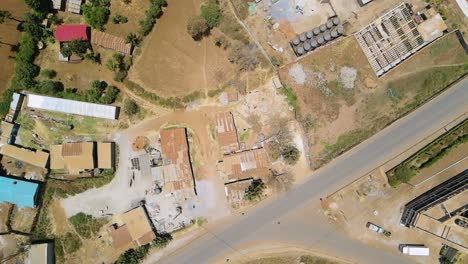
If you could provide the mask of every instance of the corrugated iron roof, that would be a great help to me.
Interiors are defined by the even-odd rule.
[[[223,153],[230,153],[239,150],[239,145],[238,141],[237,130],[234,122],[234,118],[231,112],[224,112],[216,114],[216,124],[218,135],[218,139]]]
[[[59,42],[77,40],[88,40],[87,31],[87,25],[81,24],[79,25],[60,25],[56,26],[55,36],[57,41]]]
[[[132,49],[132,45],[129,43],[125,43],[125,39],[106,33],[95,30],[92,30],[91,39],[91,43],[110,49],[126,54],[130,54]]]

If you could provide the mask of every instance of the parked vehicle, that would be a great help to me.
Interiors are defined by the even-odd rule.
[[[391,232],[387,231],[380,227],[370,222],[367,222],[366,227],[373,231],[377,233],[379,233],[383,234],[388,237],[391,235]]]
[[[429,256],[430,251],[428,247],[426,247],[423,245],[414,245],[400,244],[399,246],[399,250],[404,254],[412,256]]]

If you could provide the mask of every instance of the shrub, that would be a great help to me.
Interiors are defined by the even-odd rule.
[[[62,83],[57,81],[46,80],[38,83],[34,90],[38,93],[48,95],[54,95],[63,91],[64,89],[64,87]]]
[[[409,182],[409,180],[417,173],[407,165],[406,164],[402,166],[399,166],[395,171],[395,176],[398,181],[405,183]]]
[[[36,77],[39,72],[39,67],[29,62],[18,61],[16,64],[15,71],[15,75],[14,82],[21,87],[17,88],[24,89],[28,90],[29,89],[35,85],[35,80],[34,82],[33,78]]]
[[[27,32],[24,32],[22,36],[20,41],[19,42],[19,47],[18,51],[16,55],[16,60],[28,62],[32,62],[33,61],[36,54],[36,42],[31,34]]]
[[[136,114],[140,111],[139,107],[135,101],[130,99],[126,99],[124,102],[124,106],[123,106],[125,114],[126,114],[129,116],[135,115]]]
[[[112,104],[116,99],[120,90],[113,86],[110,86],[106,88],[104,96],[103,95],[100,99],[100,102],[104,104]]]
[[[188,20],[187,27],[187,32],[191,35],[193,39],[198,40],[208,31],[208,27],[206,22],[205,19],[199,16],[194,16]]]
[[[128,18],[119,14],[112,16],[111,21],[115,24],[127,23],[128,22]]]
[[[284,148],[281,152],[281,154],[287,164],[292,165],[296,163],[300,156],[300,153],[296,146],[292,145],[289,145],[285,147]]]
[[[88,239],[97,234],[102,226],[106,223],[106,219],[98,219],[94,218],[90,215],[85,214],[81,212],[69,218],[70,222],[74,227],[77,233],[81,236]]]
[[[221,10],[217,1],[215,0],[210,0],[208,4],[206,5],[202,5],[201,8],[201,15],[205,20],[207,24],[207,25],[210,29],[215,27],[218,25],[221,18]]]
[[[232,46],[229,53],[228,54],[228,60],[232,63],[238,64],[243,71],[247,71],[255,69],[255,68],[258,64],[258,59],[254,51],[249,51],[246,47],[245,45],[240,42],[236,41]]]
[[[40,75],[43,77],[51,79],[55,77],[57,74],[57,72],[53,70],[45,69],[44,69],[40,71]]]
[[[85,20],[91,27],[99,30],[102,31],[103,29],[104,24],[107,22],[109,14],[110,13],[108,7],[104,5],[99,5],[96,3],[89,2],[92,4],[85,4],[81,6],[81,8],[83,12],[83,16]]]
[[[63,238],[60,239],[62,243],[61,242],[64,251],[69,254],[76,252],[80,248],[82,244],[80,238],[76,235],[70,232],[69,232],[65,234]]]
[[[125,42],[128,43],[132,44],[133,46],[137,46],[139,45],[141,41],[140,37],[139,37],[134,33],[129,33],[126,37]]]

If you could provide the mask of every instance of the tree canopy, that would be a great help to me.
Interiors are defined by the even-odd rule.
[[[187,32],[191,35],[193,39],[197,40],[202,38],[201,37],[208,31],[208,26],[204,18],[200,16],[194,16],[188,20],[187,27]]]
[[[81,9],[82,9],[85,20],[91,27],[101,31],[103,31],[103,27],[106,22],[107,22],[109,15],[110,11],[106,5],[101,5],[100,3],[96,2],[97,3],[86,4],[82,5]]]
[[[217,1],[215,0],[210,0],[207,5],[202,5],[201,8],[201,15],[205,20],[207,24],[207,25],[210,29],[215,27],[219,24],[221,16],[221,10]]]

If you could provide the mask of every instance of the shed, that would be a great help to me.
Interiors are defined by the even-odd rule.
[[[26,163],[42,168],[46,168],[49,160],[49,153],[45,152],[41,150],[36,150],[36,151],[24,148],[14,145],[3,145],[0,150],[0,153]]]
[[[55,263],[55,259],[53,243],[42,243],[38,244],[32,244],[30,247],[27,260],[26,260],[25,264],[51,264]]]
[[[75,40],[88,40],[87,27],[88,26],[83,24],[80,24],[76,25],[59,25],[56,27],[55,36],[57,41],[59,42],[63,42]]]
[[[62,10],[62,8],[63,0],[52,0],[52,8],[56,10]]]
[[[132,50],[132,44],[128,43],[126,43],[124,39],[107,33],[98,31],[96,30],[92,30],[91,35],[91,43],[92,43],[105,48],[114,50],[121,53],[126,54],[131,54]]]
[[[77,14],[80,14],[81,10],[81,8],[82,0],[68,0],[67,2],[68,10],[69,12]]]
[[[115,154],[115,144],[112,142],[99,142],[101,143],[97,143],[97,158],[98,168],[105,169],[109,169],[114,168]]]

